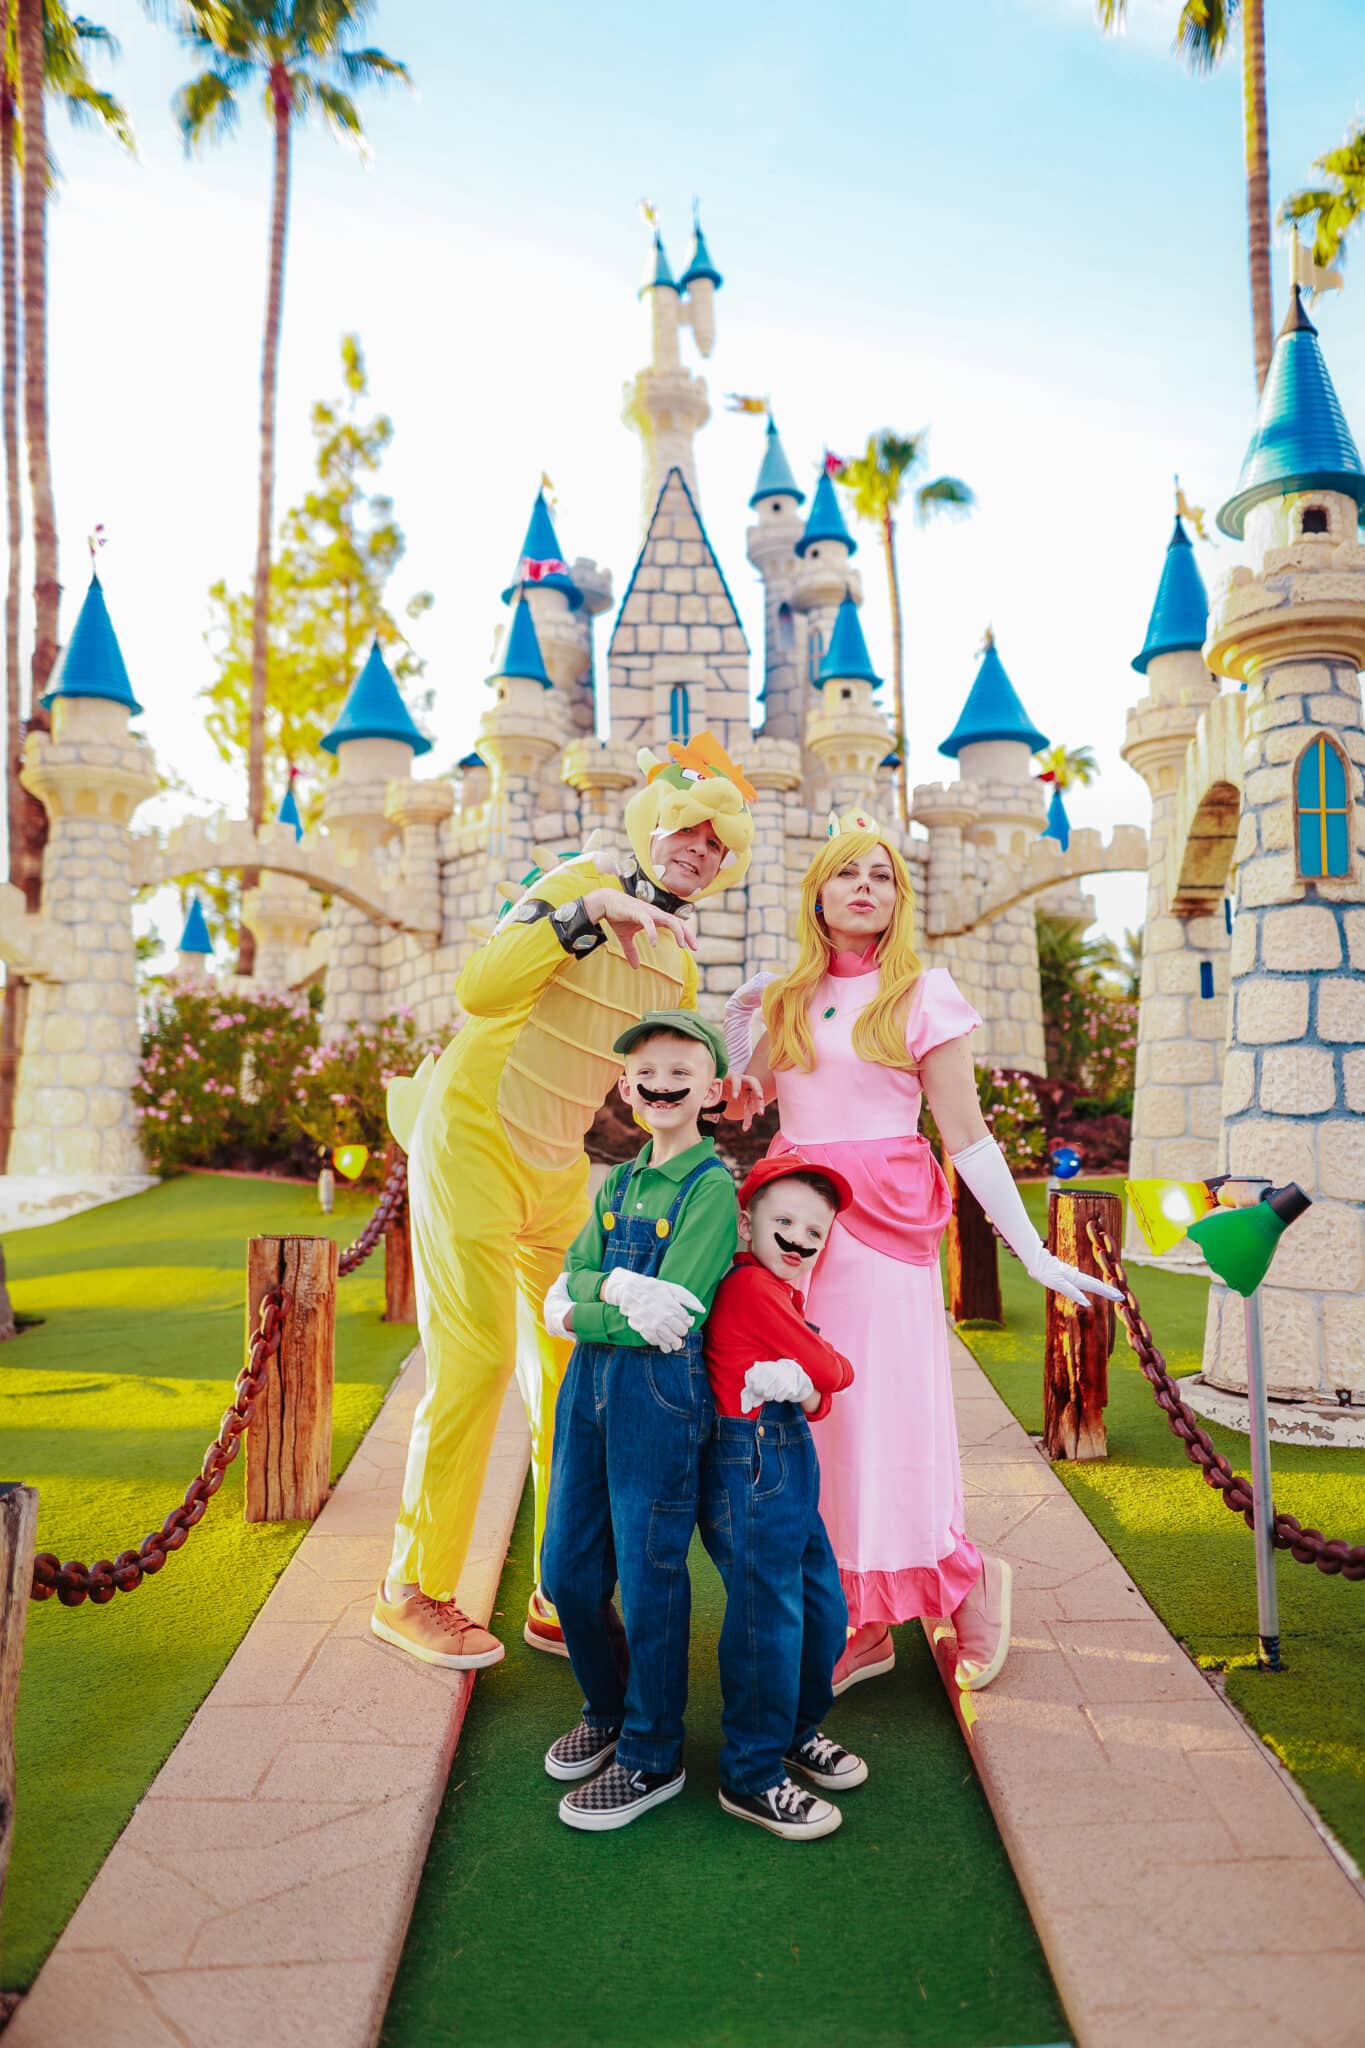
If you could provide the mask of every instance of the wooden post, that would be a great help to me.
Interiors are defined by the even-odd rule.
[[[248,1241],[246,1344],[259,1325],[261,1299],[273,1288],[282,1285],[289,1299],[280,1347],[271,1362],[267,1381],[246,1436],[245,1516],[248,1521],[311,1520],[319,1513],[329,1490],[338,1247],[331,1238],[258,1238]]]
[[[405,1199],[400,1214],[386,1227],[384,1243],[385,1273],[385,1321],[411,1324],[417,1321],[409,1207]],[[395,1140],[390,1140],[385,1159],[385,1179],[401,1150]]]
[[[14,1482],[0,1482],[0,1899],[3,1894],[12,1841],[15,1789],[14,1727],[26,1617],[30,1599],[38,1506],[37,1490]]]
[[[971,1189],[958,1177],[946,1152],[942,1164],[954,1205],[947,1229],[948,1306],[955,1322],[980,1321],[1004,1324],[998,1266],[998,1243],[995,1232]]]
[[[1093,1460],[1108,1457],[1104,1410],[1108,1396],[1107,1363],[1114,1344],[1115,1320],[1113,1305],[1094,1297],[1088,1313],[1050,1290],[1046,1299],[1044,1451],[1051,1459]],[[1054,1188],[1049,1197],[1048,1244],[1055,1256],[1089,1275],[1102,1278],[1086,1229],[1093,1220],[1119,1242],[1121,1230],[1121,1202],[1116,1194],[1078,1189]]]

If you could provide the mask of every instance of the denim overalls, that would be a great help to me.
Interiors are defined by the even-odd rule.
[[[816,1732],[833,1699],[831,1675],[847,1641],[847,1608],[834,1555],[818,1511],[819,1471],[811,1428],[799,1403],[769,1402],[752,1418],[717,1416],[703,1464],[699,1518],[702,1539],[726,1586],[726,1607],[719,1645],[724,1741],[720,1758],[720,1783],[729,1791],[759,1794],[781,1783],[787,1773],[783,1760]]]
[[[697,1519],[700,1459],[715,1416],[703,1360],[701,1330],[694,1329],[679,1352],[585,1342],[576,1344],[558,1398],[542,1572],[544,1590],[558,1611],[573,1669],[584,1693],[583,1720],[591,1727],[620,1731],[616,1755],[622,1767],[670,1775],[680,1763],[687,1688],[691,1590],[686,1558]],[[604,1269],[656,1275],[689,1192],[704,1172],[728,1170],[714,1156],[701,1161],[682,1182],[665,1220],[627,1214],[633,1162],[616,1197],[616,1212],[604,1239]],[[630,1671],[623,1679],[609,1604],[619,1579]]]

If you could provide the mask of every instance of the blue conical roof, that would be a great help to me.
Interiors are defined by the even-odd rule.
[[[551,680],[545,667],[530,607],[523,596],[514,609],[502,656],[493,673],[494,677],[523,678],[537,682],[546,689],[551,688]]]
[[[665,288],[678,291],[679,287],[672,273],[664,247],[661,235],[656,228],[654,235],[654,266],[653,273],[641,289],[641,293],[656,288]]]
[[[754,491],[749,501],[750,508],[756,507],[764,498],[781,495],[790,496],[797,504],[804,502],[805,494],[797,484],[771,415],[767,424],[764,456]]]
[[[277,822],[291,826],[294,830],[296,841],[301,840],[303,833],[302,822],[292,784],[287,789],[277,814]]]
[[[1152,657],[1188,649],[1201,650],[1207,631],[1208,604],[1205,586],[1190,541],[1181,518],[1177,515],[1141,652],[1130,665],[1144,675]]]
[[[817,483],[806,527],[794,552],[802,557],[813,544],[826,541],[842,541],[851,555],[856,552],[857,544],[846,525],[831,476],[824,470]]]
[[[177,948],[177,952],[196,954],[207,956],[212,954],[213,947],[203,910],[197,894],[191,898],[183,930]]]
[[[483,757],[476,751],[472,751],[457,762],[457,767],[463,771],[485,768],[487,764]]]
[[[1040,838],[1057,840],[1063,853],[1067,851],[1071,834],[1071,827],[1060,786],[1054,785],[1048,807],[1046,823]]]
[[[64,656],[57,683],[40,699],[43,708],[49,708],[57,697],[83,697],[112,701],[125,707],[134,716],[143,709],[134,697],[123,656],[110,619],[98,575],[94,572]]]
[[[336,723],[320,742],[323,749],[335,755],[338,746],[348,741],[373,738],[397,740],[411,747],[415,756],[429,751],[432,743],[420,732],[408,712],[376,639],[365,664],[346,699]]]
[[[1258,421],[1244,460],[1236,494],[1221,508],[1217,516],[1218,528],[1236,540],[1243,537],[1246,513],[1259,503],[1309,489],[1329,489],[1350,495],[1359,506],[1365,503],[1365,470],[1323,358],[1315,329],[1304,310],[1300,290],[1296,284],[1286,319],[1278,337],[1262,394]]]
[[[840,604],[828,647],[815,680],[817,688],[823,688],[828,681],[860,679],[879,687],[881,679],[873,669],[857,606],[847,594]]]
[[[708,280],[718,289],[723,283],[723,279],[712,261],[698,217],[694,222],[694,242],[690,261],[680,281],[681,288],[685,290],[697,281]]]
[[[1027,746],[1031,754],[1048,745],[1048,738],[1033,726],[1004,668],[993,640],[990,636],[969,695],[952,734],[940,745],[939,752],[954,759],[966,745],[995,740],[1017,741]]]
[[[579,610],[584,602],[582,594],[567,572],[556,571],[531,579],[525,577],[525,564],[552,561],[565,561],[550,510],[542,490],[537,493],[518,561],[516,578],[501,594],[504,603],[511,604],[530,581],[534,587],[559,589],[568,597],[571,610]]]

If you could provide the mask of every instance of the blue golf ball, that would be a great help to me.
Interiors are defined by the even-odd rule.
[[[1076,1176],[1081,1168],[1081,1157],[1075,1148],[1065,1145],[1057,1148],[1050,1156],[1050,1166],[1057,1179],[1067,1180]]]

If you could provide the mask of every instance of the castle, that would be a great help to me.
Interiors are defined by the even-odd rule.
[[[1148,692],[1131,712],[1124,753],[1152,790],[1152,826],[1050,835],[1032,757],[1047,738],[1033,726],[991,637],[942,751],[957,775],[914,788],[910,821],[898,824],[892,732],[861,623],[857,547],[828,474],[803,492],[770,417],[746,547],[762,587],[761,725],[751,723],[750,641],[702,517],[694,441],[710,415],[706,382],[683,362],[683,336],[710,355],[721,280],[698,225],[688,268],[676,280],[657,233],[649,282],[650,360],[626,388],[625,417],[644,447],[643,541],[600,654],[594,622],[614,609],[611,573],[562,551],[550,506],[538,495],[503,602],[508,611],[476,745],[450,779],[413,776],[430,744],[413,722],[376,647],[322,745],[336,758],[320,832],[301,837],[295,814],[262,829],[186,822],[164,842],[129,829],[155,782],[150,747],[128,727],[138,709],[98,582],[93,580],[52,695],[53,734],[29,736],[23,780],[49,810],[43,908],[28,916],[16,890],[0,891],[0,957],[30,982],[10,1173],[126,1178],[142,1169],[131,1093],[139,1046],[131,890],[206,869],[259,871],[242,913],[257,939],[256,979],[275,988],[322,976],[326,1022],[374,1019],[406,1004],[427,1032],[454,1027],[457,972],[510,890],[542,859],[575,851],[593,831],[615,846],[639,748],[711,728],[756,786],[754,854],[747,884],[697,908],[702,1006],[715,1015],[747,976],[787,959],[798,884],[835,808],[869,807],[911,866],[926,964],[946,964],[985,1019],[977,1059],[1040,1074],[1045,1068],[1034,907],[1089,922],[1079,882],[1100,871],[1148,873],[1132,1172],[1184,1178],[1229,1168],[1302,1183],[1315,1205],[1281,1250],[1265,1300],[1276,1393],[1365,1399],[1365,751],[1356,668],[1365,660],[1365,553],[1355,539],[1365,474],[1296,290],[1239,488],[1219,517],[1258,565],[1236,569],[1213,619],[1184,526],[1176,520],[1143,648],[1134,663]],[[1223,1387],[1245,1384],[1239,1322],[1213,1287],[1205,1372]],[[202,964],[188,931],[180,965]]]

